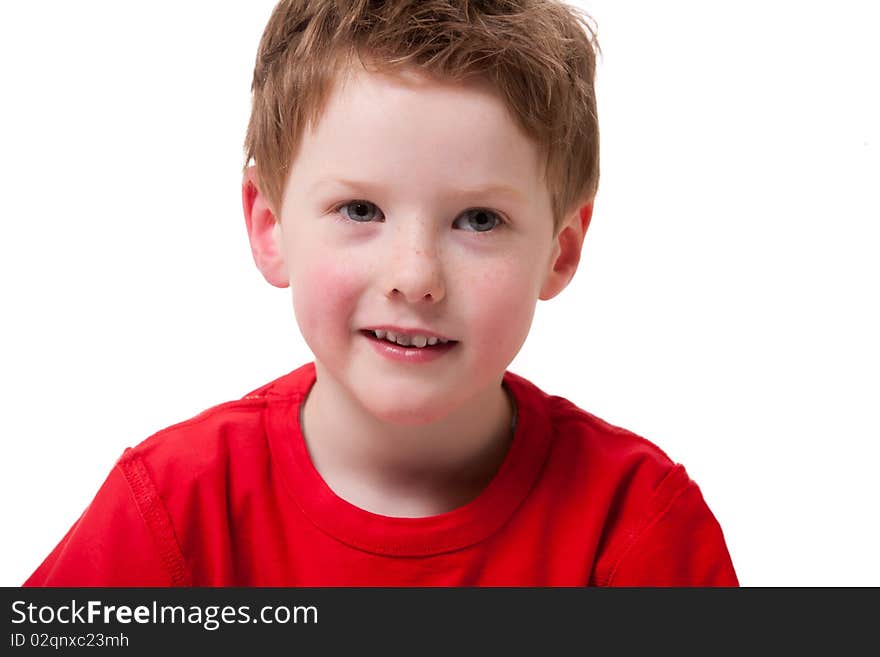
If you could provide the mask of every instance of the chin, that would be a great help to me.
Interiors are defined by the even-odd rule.
[[[402,404],[400,399],[388,399],[386,404],[376,399],[363,404],[369,413],[379,420],[391,424],[410,426],[424,425],[442,419],[453,409],[444,405],[438,405],[435,400],[428,403]]]

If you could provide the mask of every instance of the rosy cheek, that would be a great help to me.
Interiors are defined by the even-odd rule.
[[[349,332],[357,327],[352,326],[353,316],[357,303],[362,291],[363,276],[352,267],[330,259],[305,261],[294,273],[293,301],[296,318],[307,341],[319,340]]]
[[[473,345],[485,353],[494,353],[500,358],[512,357],[520,348],[528,332],[534,310],[536,297],[533,276],[514,263],[502,262],[491,270],[471,279],[472,292],[469,296],[471,310],[468,324],[473,330],[473,336],[479,336],[480,344]]]

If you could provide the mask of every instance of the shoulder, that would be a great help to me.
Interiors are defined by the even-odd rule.
[[[183,479],[190,479],[219,466],[235,453],[259,447],[263,412],[265,405],[264,398],[245,398],[218,404],[190,418],[163,429],[133,447],[127,448],[117,463],[125,471],[130,463],[141,462],[150,470],[151,474],[160,478],[166,476],[178,482]]]
[[[215,405],[190,418],[163,429],[133,447],[126,449],[117,464],[128,479],[133,480],[135,475],[147,476],[161,491],[176,489],[216,477],[228,477],[230,468],[233,464],[237,473],[258,467],[268,459],[268,446],[265,423],[266,406],[273,400],[297,394],[308,381],[314,366],[306,365],[251,391],[240,398]]]
[[[735,584],[736,580],[720,527],[697,486],[680,463],[673,461],[661,447],[634,432],[610,423],[579,407],[565,398],[545,393],[521,377],[510,379],[531,406],[546,414],[551,436],[548,456],[544,469],[544,482],[560,491],[559,499],[596,542],[596,564],[593,575],[594,584],[640,585]]]
[[[546,403],[552,427],[551,457],[574,471],[574,489],[582,491],[583,496],[595,509],[597,504],[607,509],[609,519],[634,525],[648,521],[693,483],[682,465],[672,460],[660,446],[635,432],[613,424],[579,407],[563,397],[546,395]]]
[[[634,523],[650,515],[692,483],[683,467],[675,462],[655,443],[627,429],[614,425],[579,407],[563,397],[547,394],[523,378],[513,376],[506,379],[515,391],[525,413],[542,416],[538,422],[528,422],[533,427],[549,436],[531,436],[531,440],[547,440],[547,455],[543,473],[544,482],[563,492],[568,504],[577,512],[600,514],[610,522]]]
[[[604,473],[613,473],[619,478],[634,470],[651,471],[656,484],[674,469],[676,464],[659,445],[627,429],[613,424],[587,411],[563,397],[546,393],[528,380],[508,372],[504,381],[513,388],[518,399],[524,401],[528,411],[544,414],[551,436],[551,457],[564,458],[581,467],[587,467],[597,475]]]
[[[191,584],[193,563],[202,563],[213,554],[211,546],[204,547],[206,538],[222,545],[228,515],[258,495],[265,485],[270,461],[265,428],[265,410],[275,399],[289,399],[301,393],[302,387],[309,385],[314,368],[307,365],[263,386],[237,400],[220,404],[160,431],[123,453],[90,504],[49,556],[25,583],[30,586],[159,586]]]

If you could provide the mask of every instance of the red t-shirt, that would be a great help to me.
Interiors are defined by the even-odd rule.
[[[547,395],[526,380],[508,372],[503,381],[516,400],[518,421],[511,447],[495,477],[475,500],[450,512],[423,518],[390,518],[365,511],[336,496],[312,465],[298,422],[300,407],[316,377],[314,364],[308,364],[236,401],[222,404],[160,432],[124,452],[90,505],[24,586],[508,586],[659,585],[734,586],[738,583],[721,530],[695,483],[654,444],[583,411],[563,398]]]

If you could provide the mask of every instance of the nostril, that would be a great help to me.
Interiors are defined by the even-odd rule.
[[[386,297],[389,298],[399,297],[405,300],[412,302],[422,301],[433,304],[437,302],[444,297],[444,290],[437,288],[439,293],[437,295],[432,291],[419,294],[418,290],[413,290],[410,294],[399,288],[394,288],[386,293]]]

